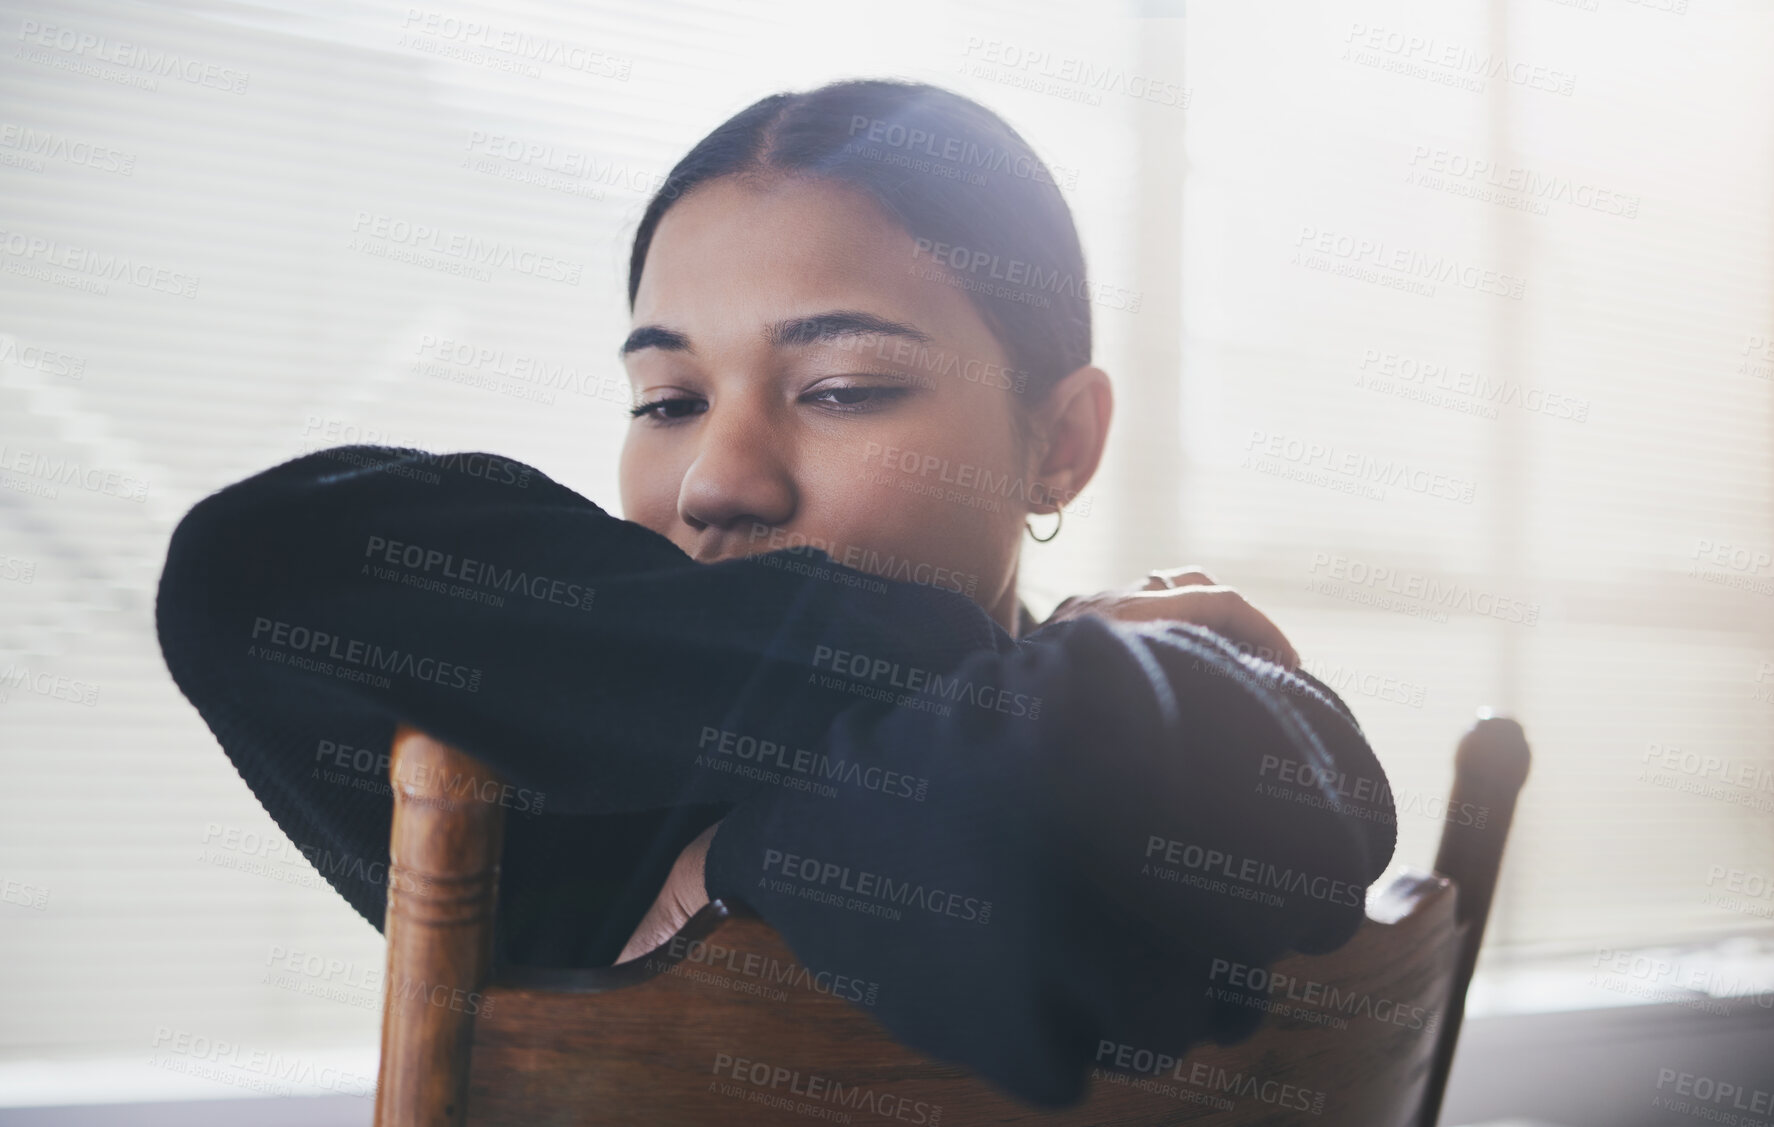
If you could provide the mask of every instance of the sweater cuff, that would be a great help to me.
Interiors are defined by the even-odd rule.
[[[704,858],[704,889],[709,898],[723,900],[729,905],[749,904],[748,889],[754,887],[761,872],[762,844],[760,809],[764,795],[738,803],[720,819]]]

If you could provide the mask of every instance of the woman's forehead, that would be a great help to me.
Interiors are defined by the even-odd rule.
[[[691,336],[736,331],[754,335],[780,323],[837,309],[852,309],[915,326],[934,338],[957,342],[991,336],[976,310],[953,287],[929,276],[933,264],[914,238],[861,190],[829,181],[784,178],[759,187],[730,176],[696,188],[664,215],[649,247],[634,308],[633,325],[661,324]]]

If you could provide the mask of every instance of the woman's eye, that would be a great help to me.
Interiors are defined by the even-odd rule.
[[[855,412],[877,409],[901,398],[911,390],[903,386],[886,386],[862,385],[833,387],[809,393],[805,398],[842,411]]]
[[[649,417],[661,422],[683,418],[698,412],[692,408],[706,408],[706,401],[695,397],[680,396],[663,398],[631,408],[631,418]]]

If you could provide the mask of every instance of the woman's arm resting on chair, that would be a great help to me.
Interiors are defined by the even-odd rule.
[[[1104,1037],[1162,1050],[1247,1029],[1259,1012],[1205,1000],[1202,976],[1214,956],[1258,964],[1288,949],[1321,950],[1345,941],[1362,919],[1361,888],[1381,872],[1393,849],[1390,800],[1356,811],[1327,781],[1340,776],[1384,780],[1370,747],[1334,696],[1194,625],[1077,619],[1046,625],[1018,644],[961,594],[878,579],[791,552],[707,565],[521,464],[491,456],[344,447],[289,461],[203,499],[174,531],[159,591],[158,626],[167,666],[268,810],[366,919],[381,926],[389,803],[385,793],[322,779],[315,749],[359,730],[384,741],[399,719],[488,762],[516,792],[546,793],[548,813],[615,814],[710,803],[728,807],[707,845],[707,891],[752,904],[809,965],[879,983],[878,1017],[908,1044],[972,1067],[1021,1098],[1052,1103],[1074,1098]],[[1302,767],[1278,790],[1274,764]]]
[[[1127,622],[1157,621],[1194,622],[1226,637],[1292,671],[1299,665],[1297,651],[1270,619],[1231,588],[1216,585],[1212,577],[1197,567],[1184,567],[1153,573],[1141,586],[1102,592],[1086,599],[1066,599],[1044,625],[1092,614]],[[710,899],[706,889],[705,860],[715,826],[711,826],[682,850],[648,912],[617,958],[620,963],[647,953],[674,936]]]

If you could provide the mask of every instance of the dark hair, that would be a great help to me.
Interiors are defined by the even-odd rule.
[[[1020,393],[1030,402],[1040,402],[1059,379],[1090,360],[1092,332],[1084,260],[1073,218],[1050,171],[1020,135],[996,114],[966,97],[933,85],[891,80],[852,80],[801,93],[779,93],[759,100],[718,126],[679,161],[646,207],[634,240],[627,287],[631,311],[655,228],[669,208],[697,185],[725,176],[782,173],[828,179],[859,187],[875,199],[919,244],[920,254],[947,247],[947,257],[930,259],[972,284],[963,290],[1006,350],[1013,368],[1028,374]]]

